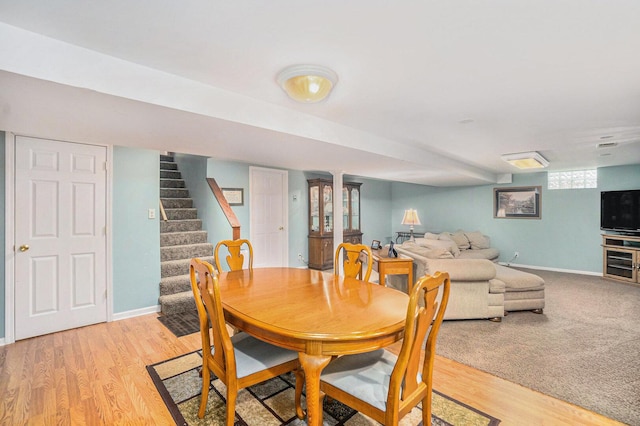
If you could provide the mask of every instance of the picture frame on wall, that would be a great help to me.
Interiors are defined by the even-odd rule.
[[[516,187],[494,188],[494,218],[505,219],[509,218],[522,219],[541,219],[541,186],[532,186],[530,187]]]
[[[225,198],[230,206],[240,206],[244,205],[243,188],[222,188],[222,193]]]

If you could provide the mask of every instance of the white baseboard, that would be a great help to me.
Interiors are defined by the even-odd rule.
[[[585,275],[596,276],[602,276],[601,272],[586,271],[572,270],[567,269],[546,267],[540,266],[519,264],[503,262],[498,263],[504,266],[510,266],[538,270],[544,270],[548,271],[568,273]]]
[[[5,338],[0,338],[0,346],[2,346],[6,345]]]
[[[148,314],[160,312],[161,306],[159,305],[158,305],[132,310],[119,313],[114,313],[112,320],[116,321]]]

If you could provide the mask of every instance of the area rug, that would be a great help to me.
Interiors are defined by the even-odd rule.
[[[571,403],[578,405],[629,425],[640,425],[640,370],[638,366],[640,350],[640,288],[607,280],[601,277],[540,270],[526,270],[545,279],[545,306],[543,315],[525,311],[509,313],[500,324],[484,320],[445,321],[440,329],[436,353],[442,356]]]
[[[158,320],[166,327],[177,337],[179,337],[197,332],[199,332],[199,320],[197,310],[192,312],[188,312],[170,315],[162,315],[158,316]]]
[[[147,370],[177,425],[225,425],[226,407],[224,396],[226,392],[225,385],[214,376],[210,392],[205,416],[202,420],[197,417],[200,400],[202,382],[198,372],[202,364],[201,351],[196,351],[172,359],[148,366]],[[296,418],[294,403],[295,375],[289,373],[240,391],[237,398],[235,421],[235,426],[306,425],[305,421]],[[474,408],[459,402],[434,390],[432,406],[432,424],[440,426],[497,426],[501,421]],[[334,400],[330,402],[325,401],[323,419],[325,425],[338,426],[351,426],[374,425],[379,423]],[[418,407],[402,419],[399,424],[405,426],[422,425],[422,408]]]

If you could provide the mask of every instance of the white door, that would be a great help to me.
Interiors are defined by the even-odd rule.
[[[288,265],[288,233],[287,224],[288,212],[287,207],[288,171],[250,167],[250,232],[254,255],[254,267],[272,267]]]
[[[15,340],[106,321],[107,317],[106,286],[106,147],[63,142],[18,136],[16,140],[15,163]]]

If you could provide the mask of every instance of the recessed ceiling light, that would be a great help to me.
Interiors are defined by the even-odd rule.
[[[501,158],[512,165],[521,169],[544,168],[548,166],[549,162],[537,152],[533,151],[534,152],[528,152],[508,154],[502,155]]]

